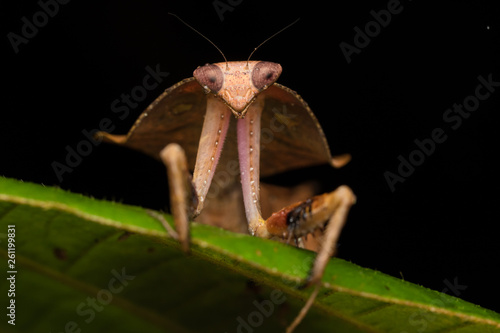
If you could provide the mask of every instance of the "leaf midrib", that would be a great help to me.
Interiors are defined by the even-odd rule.
[[[28,205],[35,208],[52,209],[71,214],[83,219],[118,229],[147,236],[169,239],[166,231],[154,230],[125,223],[83,211],[79,208],[55,201],[26,198],[14,195],[0,194],[0,201],[10,202],[19,205]],[[484,317],[479,314],[470,314],[461,312],[457,309],[452,310],[444,308],[435,307],[423,303],[379,295],[369,292],[360,291],[326,282],[322,282],[323,288],[330,290],[394,305],[401,305],[461,319],[463,321],[493,326],[500,329],[500,322]],[[266,273],[270,278],[265,279],[272,286],[282,288],[284,287],[274,282],[273,278],[285,279],[291,282],[301,282],[302,278],[274,270],[205,241],[192,239],[193,248],[208,248],[217,254],[227,256],[232,260],[239,261],[252,268]],[[321,302],[314,305],[320,309],[335,316],[364,328],[365,324],[356,320],[351,316],[341,314]],[[235,267],[222,261],[216,263],[248,276],[249,272],[242,267]],[[121,304],[128,304],[125,308],[133,309],[143,318],[149,314],[141,315],[141,309],[124,299],[120,299]],[[45,270],[46,275],[63,279],[64,275],[40,267],[37,271],[42,274]],[[287,292],[302,299],[305,294],[288,287]],[[89,285],[77,289],[82,291],[87,289],[97,293],[98,289]],[[66,277],[63,282],[77,286],[79,282]],[[198,251],[192,251],[201,257],[213,261],[213,259]],[[31,267],[37,267],[38,265],[25,258],[21,258]],[[159,318],[153,320],[159,323],[163,322],[174,325],[155,314]],[[6,256],[5,250],[0,250],[1,255]],[[17,207],[15,205],[9,212]],[[183,331],[188,332],[184,327]],[[195,229],[196,224],[192,224]]]

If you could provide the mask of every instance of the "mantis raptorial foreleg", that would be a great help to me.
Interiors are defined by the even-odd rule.
[[[267,237],[282,237],[283,239],[298,238],[305,236],[326,225],[325,231],[320,242],[321,246],[308,278],[303,287],[314,285],[315,288],[308,300],[292,324],[288,327],[287,332],[292,332],[305,316],[312,305],[318,293],[325,268],[330,258],[334,253],[337,242],[351,206],[355,203],[356,199],[350,188],[346,186],[341,186],[332,192],[319,195],[298,203],[288,206],[273,214],[259,226],[265,228]],[[197,202],[196,190],[191,180],[184,152],[178,144],[169,144],[161,153],[161,158],[167,168],[170,190],[172,211],[178,235],[178,239],[181,243],[183,250],[189,251],[189,219],[202,203]]]

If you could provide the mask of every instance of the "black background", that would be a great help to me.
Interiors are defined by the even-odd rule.
[[[402,10],[348,64],[339,46],[342,41],[352,45],[356,26],[362,28],[373,19],[369,11],[386,9],[388,1],[339,1],[333,2],[243,1],[224,13],[222,22],[211,1],[121,1],[82,2],[72,1],[59,7],[59,12],[15,53],[7,37],[8,32],[21,33],[23,15],[30,19],[40,8],[36,1],[20,1],[2,6],[2,88],[0,128],[0,175],[62,188],[92,196],[159,209],[167,207],[167,187],[164,168],[160,163],[138,153],[118,147],[100,145],[59,182],[51,166],[54,161],[64,163],[67,145],[74,148],[85,138],[81,130],[95,130],[102,118],[110,118],[116,127],[114,133],[126,133],[142,110],[165,89],[184,78],[189,77],[197,66],[224,60],[215,48],[167,13],[174,12],[202,32],[222,49],[229,60],[245,60],[253,48],[275,32],[300,17],[299,22],[261,47],[252,59],[279,62],[284,70],[279,82],[297,91],[309,104],[322,125],[334,154],[348,152],[353,155],[353,162],[341,170],[320,167],[291,173],[271,180],[280,183],[296,183],[304,179],[317,178],[328,191],[341,184],[350,185],[359,198],[340,240],[339,257],[439,291],[446,288],[445,279],[468,287],[458,296],[498,312],[498,275],[500,246],[498,239],[498,173],[494,157],[497,151],[498,123],[492,119],[500,104],[500,86],[456,131],[443,121],[445,111],[474,93],[480,75],[500,81],[498,69],[500,14],[490,1],[401,1]],[[444,129],[448,138],[402,183],[397,183],[392,193],[384,177],[386,170],[397,174],[399,154],[406,158],[417,148],[413,140],[430,138],[434,128]],[[147,66],[157,66],[170,75],[125,119],[121,120],[111,112],[110,103],[143,82]]]

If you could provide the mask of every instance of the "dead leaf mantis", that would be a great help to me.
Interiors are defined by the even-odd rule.
[[[98,133],[104,140],[136,149],[161,160],[166,165],[171,201],[171,209],[177,230],[164,223],[170,235],[179,240],[184,251],[189,252],[189,221],[196,218],[200,222],[224,227],[239,232],[248,231],[257,237],[296,241],[320,229],[324,229],[316,259],[304,286],[316,285],[315,289],[294,322],[288,327],[287,332],[292,332],[312,305],[319,290],[325,266],[332,255],[349,210],[356,200],[349,186],[341,186],[332,192],[310,197],[281,209],[264,219],[260,203],[274,210],[270,197],[284,195],[288,203],[296,197],[297,191],[279,191],[260,183],[260,178],[293,169],[322,164],[340,167],[348,162],[349,156],[332,157],[322,129],[313,113],[303,99],[292,90],[275,82],[283,71],[279,64],[265,61],[250,61],[250,57],[245,61],[228,61],[217,46],[178,17],[181,21],[212,43],[223,55],[225,62],[204,65],[194,70],[194,77],[186,79],[167,89],[141,114],[127,135],[114,135],[102,132]],[[265,150],[262,143],[266,128],[272,135],[272,140],[267,140]],[[289,26],[268,38],[265,42]]]

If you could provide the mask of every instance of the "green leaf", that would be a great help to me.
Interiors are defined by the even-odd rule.
[[[206,225],[192,224],[192,254],[188,257],[181,252],[177,243],[168,237],[160,223],[141,208],[93,199],[61,190],[0,177],[0,252],[4,261],[4,276],[15,276],[15,284],[5,278],[0,280],[1,296],[6,315],[11,300],[15,300],[15,326],[8,323],[9,317],[4,315],[0,323],[0,332],[280,332],[291,322],[312,290],[295,288],[305,279],[315,254],[276,242],[230,232]],[[454,297],[434,291],[334,258],[328,265],[315,306],[295,332],[500,332],[500,315]],[[15,225],[15,266],[8,268],[9,225]]]

